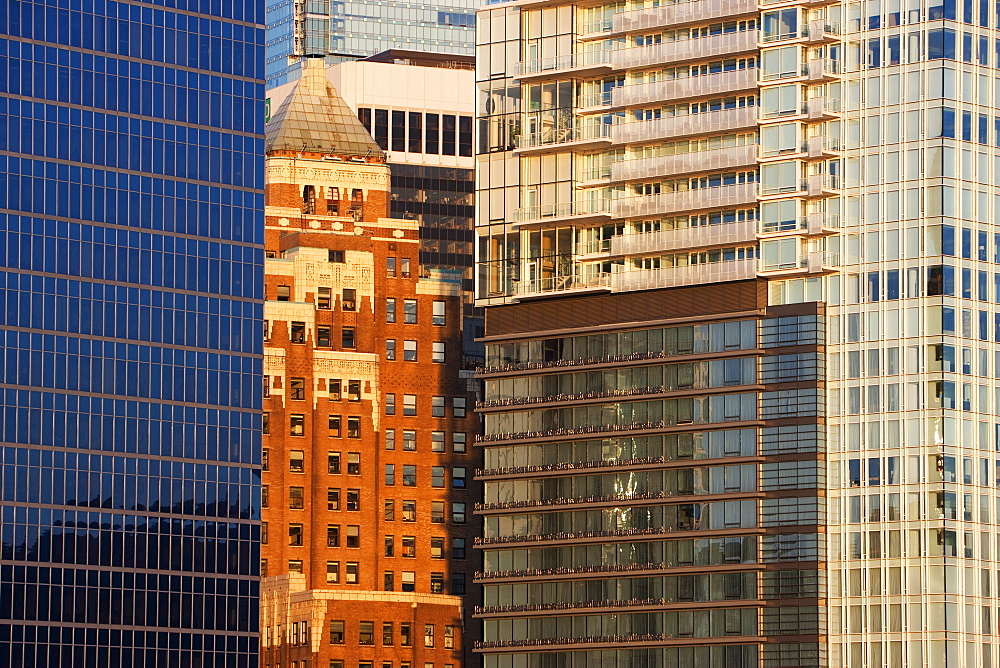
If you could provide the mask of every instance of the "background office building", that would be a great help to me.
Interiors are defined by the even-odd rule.
[[[175,2],[172,8],[122,3],[8,2],[0,5],[0,315],[0,426],[0,655],[5,666],[247,666],[257,662],[259,522],[263,162],[263,7],[254,2],[201,3]]]
[[[301,64],[299,56],[324,57],[331,63],[367,57],[392,49],[445,53],[468,57],[474,52],[475,11],[480,4],[471,0],[456,0],[426,3],[388,3],[375,0],[267,0],[266,16],[267,32],[266,74],[268,87],[281,85],[297,78]]]
[[[598,4],[530,1],[485,7],[478,17],[477,79],[481,95],[477,216],[479,303],[486,306],[483,503],[483,642],[477,646],[488,668],[597,665],[826,666],[996,666],[1000,417],[1000,228],[995,227],[1000,201],[1000,88],[997,77],[1000,16],[990,3],[920,2],[643,2]]]

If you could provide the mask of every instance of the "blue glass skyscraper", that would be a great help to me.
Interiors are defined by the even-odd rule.
[[[15,667],[88,666],[194,667],[251,666],[257,662],[259,539],[260,402],[263,234],[263,3],[253,0],[3,0],[0,4],[0,489],[0,665]]]

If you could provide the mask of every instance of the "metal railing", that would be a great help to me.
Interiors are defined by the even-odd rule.
[[[756,164],[757,158],[757,144],[750,144],[674,155],[655,156],[647,158],[619,161],[611,164],[610,178],[615,181],[630,180],[692,172],[725,169]]]
[[[721,94],[756,88],[758,71],[755,67],[697,76],[692,76],[618,87],[612,90],[611,104],[621,106],[656,103],[666,99],[677,99]]]
[[[760,221],[758,228],[760,234],[772,234],[784,232],[804,232],[808,234],[822,234],[825,230],[836,229],[840,228],[840,218],[838,214],[830,212],[815,212],[799,218],[783,221],[768,222]]]
[[[702,247],[752,241],[755,237],[754,221],[747,220],[727,224],[705,225],[701,226],[616,236],[611,239],[609,249],[612,255],[628,255],[652,253],[688,248]]]
[[[569,218],[577,216],[583,216],[604,214],[609,212],[609,201],[604,199],[569,202],[564,203],[539,205],[515,209],[513,217],[514,222],[525,222],[549,219]]]
[[[627,271],[611,274],[610,287],[612,292],[658,289],[673,287],[754,279],[757,269],[756,260],[753,258],[657,269]]]
[[[612,16],[612,32],[622,32],[681,25],[686,23],[697,22],[737,15],[757,13],[757,0],[695,0],[688,2],[678,2],[618,13]]]
[[[675,138],[685,135],[714,133],[730,130],[755,127],[757,123],[757,107],[741,107],[737,108],[644,121],[617,124],[611,128],[611,139],[616,143],[625,143],[666,138]]]
[[[743,183],[737,184],[704,188],[671,193],[623,198],[613,201],[611,211],[614,217],[632,217],[649,215],[670,214],[683,211],[731,206],[753,203],[756,199],[756,183]]]
[[[611,54],[612,65],[617,69],[641,67],[658,64],[675,63],[688,60],[718,56],[744,51],[754,50],[757,46],[757,31],[744,31],[735,33],[728,33],[699,38],[681,40],[646,46],[614,50]]]
[[[591,125],[557,128],[548,128],[538,132],[522,134],[517,139],[517,148],[536,148],[542,146],[606,138],[610,137],[612,130],[612,125],[605,123],[596,123]]]
[[[577,68],[605,65],[610,67],[612,63],[612,55],[616,50],[602,48],[568,55],[543,58],[519,62],[515,69],[515,75],[520,76],[538,74],[550,71],[559,71]]]
[[[572,275],[548,277],[533,279],[524,279],[513,283],[513,294],[517,296],[525,296],[535,294],[541,294],[574,290],[607,288],[609,279],[609,274],[603,273],[594,276],[584,277]]]

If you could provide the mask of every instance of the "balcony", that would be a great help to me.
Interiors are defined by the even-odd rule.
[[[664,100],[677,100],[685,98],[701,97],[739,92],[756,88],[758,71],[755,67],[739,70],[735,70],[704,75],[687,77],[619,87],[613,89],[611,96],[611,105],[620,107],[647,104],[660,103]]]
[[[688,135],[707,134],[740,129],[757,127],[757,107],[741,107],[710,112],[620,124],[612,127],[611,139],[615,144],[672,139]]]
[[[836,271],[840,264],[839,254],[821,251],[807,252],[796,261],[792,261],[782,264],[773,263],[767,265],[762,258],[758,272],[763,275],[779,277],[802,275],[829,274]]]
[[[825,174],[810,175],[805,181],[805,189],[807,197],[822,197],[839,194],[839,191],[842,187],[839,175]]]
[[[743,52],[757,50],[757,31],[742,31],[742,32],[721,34],[702,38],[688,39],[640,47],[620,49],[611,52],[611,60],[615,69],[637,68],[660,64],[674,64],[686,61],[723,56]]]
[[[531,280],[526,279],[513,282],[513,296],[520,298],[543,297],[554,293],[608,291],[609,275],[601,273],[590,277],[571,276],[559,276],[540,278]]]
[[[750,242],[755,239],[755,229],[753,221],[740,221],[735,223],[710,225],[616,236],[611,238],[609,250],[612,256],[620,256],[648,254],[686,249]]]
[[[591,124],[573,127],[555,128],[550,128],[537,132],[520,135],[517,140],[516,153],[541,153],[569,148],[599,148],[611,144],[612,125],[599,122]]]
[[[566,203],[542,205],[518,208],[514,211],[513,220],[514,225],[525,226],[535,224],[544,224],[562,222],[594,222],[609,219],[610,215],[608,200],[599,200],[570,202]]]
[[[579,76],[590,76],[610,72],[612,68],[612,49],[603,49],[567,55],[519,62],[515,70],[514,78],[524,80],[573,74]]]
[[[840,219],[838,214],[827,212],[814,212],[797,219],[767,223],[761,222],[759,228],[759,235],[776,236],[787,234],[804,234],[810,236],[821,236],[836,233],[840,227]]]
[[[756,259],[745,259],[667,268],[619,272],[611,275],[610,286],[612,292],[621,292],[657,289],[755,279],[757,270]]]
[[[719,170],[754,165],[757,161],[757,144],[743,145],[681,154],[620,161],[611,164],[610,177],[612,181],[624,181],[674,175],[685,173]]]
[[[812,82],[820,82],[834,80],[839,78],[842,69],[839,61],[823,58],[811,59],[807,64],[805,70],[807,81]]]
[[[756,201],[756,183],[743,183],[647,196],[638,196],[614,200],[612,204],[613,217],[620,218],[656,215],[666,215],[688,211],[736,206],[752,204]]]
[[[757,13],[758,9],[756,0],[695,0],[687,2],[676,2],[659,6],[624,12],[613,15],[611,32],[627,32],[663,28],[673,28],[686,24]]]
[[[841,151],[842,145],[839,137],[823,135],[810,137],[806,141],[804,147],[807,158],[821,158],[834,157]]]
[[[807,43],[812,44],[820,44],[839,40],[842,33],[841,23],[819,19],[808,22],[805,33]]]
[[[810,120],[823,120],[832,119],[838,117],[841,111],[841,104],[839,99],[827,97],[818,97],[809,99],[806,104],[806,112]]]

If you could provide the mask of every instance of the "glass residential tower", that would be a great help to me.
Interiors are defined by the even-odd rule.
[[[187,666],[247,666],[256,663],[258,614],[261,329],[263,286],[263,4],[254,2],[62,2],[9,0],[0,7],[0,345],[0,460],[0,655],[10,667],[102,665]]]
[[[1000,15],[991,3],[930,0],[744,2],[730,1],[576,3],[521,1],[485,7],[478,16],[479,150],[478,233],[479,303],[487,308],[484,413],[484,556],[481,652],[488,667],[613,665],[780,666],[963,666],[996,664],[1000,435],[1000,231],[995,224],[1000,208]]]

